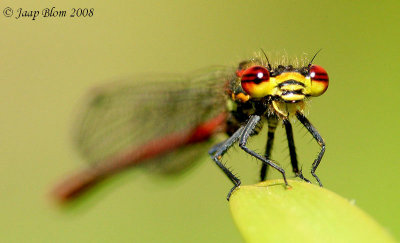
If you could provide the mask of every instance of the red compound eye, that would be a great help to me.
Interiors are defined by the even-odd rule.
[[[329,83],[329,78],[327,72],[320,66],[316,65],[312,65],[310,68],[309,75],[311,79],[311,95],[313,96],[317,96],[321,95],[327,90]]]
[[[252,97],[258,98],[263,97],[270,91],[266,88],[265,83],[268,83],[270,76],[269,72],[265,67],[259,66],[253,66],[243,71],[241,77],[241,84],[243,89]]]
[[[258,84],[269,80],[269,71],[265,68],[261,66],[253,66],[243,71],[241,78],[241,82],[248,83],[253,83]]]
[[[313,81],[328,82],[329,80],[327,72],[320,66],[316,65],[312,65],[310,68],[310,76]]]

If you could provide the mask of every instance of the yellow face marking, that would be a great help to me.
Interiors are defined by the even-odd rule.
[[[293,80],[304,83],[305,76],[297,72],[285,72],[275,77],[277,83],[281,83],[288,80]]]
[[[306,77],[301,74],[297,72],[285,72],[275,77],[271,77],[271,81],[274,87],[272,91],[272,95],[276,95],[287,101],[295,101],[304,100],[305,96],[311,94],[311,81],[309,77]],[[294,81],[298,83],[289,83],[285,84],[285,82],[289,82]]]

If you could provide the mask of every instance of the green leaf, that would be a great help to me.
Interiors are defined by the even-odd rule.
[[[396,242],[389,233],[368,215],[346,199],[328,190],[312,184],[299,181],[289,180],[290,187],[286,188],[282,180],[271,180],[254,185],[238,187],[230,198],[230,208],[235,222],[246,242],[256,243],[261,242],[375,242]]]

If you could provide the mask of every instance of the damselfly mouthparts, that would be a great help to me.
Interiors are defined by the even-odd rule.
[[[228,201],[232,191],[242,183],[220,160],[231,146],[237,142],[241,149],[262,162],[260,179],[264,181],[269,165],[279,171],[287,185],[286,172],[270,158],[276,127],[282,121],[286,131],[292,167],[296,176],[308,182],[299,169],[294,142],[292,128],[289,118],[295,117],[304,125],[321,147],[319,154],[313,163],[311,173],[322,187],[321,183],[315,172],[325,151],[325,142],[304,114],[305,103],[311,98],[322,95],[328,87],[328,74],[322,67],[312,64],[316,55],[308,62],[296,65],[283,64],[271,65],[266,54],[264,58],[255,58],[242,62],[235,68],[217,67],[193,73],[184,77],[167,77],[147,78],[133,82],[114,83],[95,90],[88,101],[87,106],[81,114],[76,131],[75,142],[82,155],[94,165],[68,178],[55,188],[55,196],[62,201],[66,201],[79,195],[92,185],[128,167],[144,164],[153,164],[155,168],[164,173],[176,172],[191,165],[199,153],[205,152],[205,145],[216,133],[224,133],[229,136],[226,140],[213,146],[208,152],[213,160],[232,182],[235,186],[228,192]],[[257,154],[246,145],[250,136],[258,134],[264,122],[268,124],[268,136],[265,154]]]

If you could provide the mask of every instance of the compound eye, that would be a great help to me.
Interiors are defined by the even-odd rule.
[[[270,83],[269,85],[270,76],[269,72],[265,67],[259,66],[254,66],[244,70],[241,74],[241,85],[244,91],[252,97],[255,98],[261,98],[269,94],[270,92]]]
[[[312,65],[309,72],[309,76],[311,80],[311,96],[319,96],[323,94],[327,89],[329,84],[329,78],[327,72],[320,66],[316,65]]]

